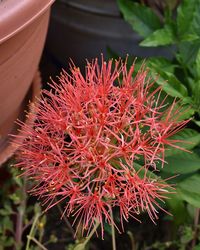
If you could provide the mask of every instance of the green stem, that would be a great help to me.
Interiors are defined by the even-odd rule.
[[[35,227],[38,220],[40,216],[40,213],[37,213],[33,222],[29,235],[27,235],[27,242],[25,250],[29,250],[30,242],[32,238],[35,238],[33,236]]]
[[[26,177],[23,178],[22,194],[22,198],[20,204],[18,208],[18,211],[16,219],[16,223],[15,238],[16,244],[17,246],[21,246],[22,244],[23,225],[23,219],[26,208],[27,197],[26,192],[26,185],[27,187]]]
[[[37,244],[42,250],[49,250],[41,244],[36,238],[32,237],[29,235],[27,237],[31,242],[31,240]]]
[[[112,221],[111,225],[112,239],[112,249],[115,250],[116,250],[116,239],[115,234],[114,219],[112,209],[111,210],[111,215]]]
[[[132,250],[136,250],[136,246],[135,241],[133,235],[131,231],[128,231],[127,233],[130,239],[131,243],[131,248]]]

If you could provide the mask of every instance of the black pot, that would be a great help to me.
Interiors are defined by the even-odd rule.
[[[53,6],[51,16],[49,32],[48,34],[46,48],[56,62],[62,66],[66,67],[66,66],[70,57],[74,61],[77,66],[82,67],[85,63],[86,58],[90,60],[91,58],[100,57],[101,53],[106,54],[108,47],[121,56],[125,56],[127,54],[138,56],[146,57],[154,55],[167,55],[169,52],[162,48],[143,48],[138,45],[141,39],[132,29],[130,25],[124,21],[120,14],[117,4],[115,0],[57,0]]]

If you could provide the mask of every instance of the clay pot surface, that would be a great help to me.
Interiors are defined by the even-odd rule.
[[[46,12],[55,0],[44,0],[40,1],[34,0],[4,0],[0,2],[0,21],[1,19],[0,26],[0,44],[9,38],[14,36],[15,34],[19,32],[25,28]]]
[[[3,0],[0,4],[0,153],[2,149],[8,134],[12,131],[14,122],[19,115],[22,109],[22,103],[31,85],[35,73],[36,73],[44,45],[49,21],[50,7],[54,0],[44,0],[40,1],[32,0]]]
[[[27,123],[25,124],[30,123],[33,121],[34,117],[32,116],[28,116],[29,111],[34,108],[34,104],[35,106],[38,98],[40,94],[41,84],[41,78],[39,73],[38,71],[35,75],[28,92],[27,93],[24,99],[19,108],[18,116],[17,118],[21,121]],[[20,131],[20,127],[17,123],[12,121],[12,127],[10,131],[10,134],[5,137],[3,141],[1,141],[0,148],[0,165],[7,161],[17,149],[17,144],[12,143],[13,139],[13,135],[17,135],[22,138],[23,134],[23,131]]]

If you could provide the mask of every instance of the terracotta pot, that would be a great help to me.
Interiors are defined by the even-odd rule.
[[[22,103],[30,88],[34,75],[37,70],[44,44],[46,36],[49,19],[50,7],[54,0],[44,0],[40,1],[30,0],[4,0],[0,2],[0,152],[1,152],[7,136],[12,130],[15,120],[19,115],[19,114],[22,109]]]
[[[17,118],[21,121],[27,123],[32,122],[34,118],[33,116],[27,116],[27,113],[31,110],[29,109],[33,109],[38,97],[39,97],[41,88],[41,78],[39,72],[36,72],[28,92],[27,93],[25,97],[20,106],[18,116]],[[13,136],[9,135],[4,136],[4,140],[1,140],[0,151],[0,165],[4,163],[4,162],[10,158],[17,148],[17,144],[11,143],[13,140]],[[23,133],[24,132],[20,131],[20,127],[18,123],[12,121],[10,132],[13,135],[19,135],[19,139],[22,135]]]

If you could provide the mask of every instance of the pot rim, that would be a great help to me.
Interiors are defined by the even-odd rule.
[[[120,17],[120,11],[118,7],[117,2],[116,0],[75,0],[77,1],[71,0],[60,0],[59,2],[64,5],[66,5],[69,7],[75,8],[81,11],[85,11],[90,13],[93,14],[102,15],[110,17]]]
[[[10,38],[23,29],[41,15],[52,5],[55,0],[17,0],[19,1],[13,0],[4,0],[0,2],[0,44],[4,42],[6,40]]]

